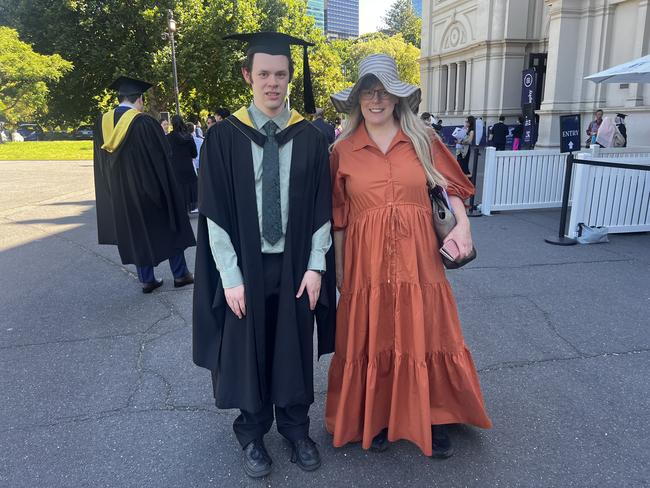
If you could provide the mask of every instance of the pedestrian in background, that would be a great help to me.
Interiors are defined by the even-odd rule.
[[[194,210],[197,206],[198,197],[197,192],[197,178],[192,160],[197,157],[198,153],[192,134],[188,132],[187,127],[180,115],[173,115],[171,121],[172,127],[172,131],[167,135],[167,139],[171,148],[171,154],[172,166],[174,169],[179,187],[183,196],[184,206],[187,212]]]
[[[485,411],[476,370],[462,335],[457,309],[438,249],[443,245],[437,240],[432,223],[432,209],[427,187],[437,185],[446,189],[458,223],[448,238],[458,242],[463,256],[472,250],[472,239],[463,201],[471,196],[474,189],[444,144],[415,114],[421,98],[420,88],[400,81],[395,60],[379,53],[361,61],[359,79],[354,86],[331,96],[337,111],[351,114],[347,127],[335,144],[330,159],[333,188],[333,221],[337,282],[340,293],[337,316],[335,353],[330,366],[326,407],[326,425],[336,448],[350,442],[361,442],[363,448],[384,451],[391,440],[406,439],[417,445],[425,455],[445,459],[453,452],[445,424],[467,423],[486,428],[492,427]]]
[[[231,115],[231,112],[226,108],[221,107],[216,110],[215,115],[215,119],[217,122],[225,120],[227,117]]]
[[[329,146],[333,143],[336,137],[335,132],[335,128],[330,124],[324,120],[324,112],[322,108],[316,108],[314,119],[312,123],[324,134]]]
[[[152,85],[143,81],[121,76],[108,87],[118,91],[119,107],[98,117],[94,130],[94,170],[98,239],[99,244],[117,245],[122,264],[135,264],[143,293],[150,293],[162,285],[164,281],[155,279],[154,267],[167,258],[174,277],[174,287],[181,287],[193,283],[193,277],[186,264],[184,250],[196,244],[171,162],[169,146],[157,120],[143,113],[144,94]]]
[[[201,148],[204,141],[204,138],[197,135],[194,125],[188,122],[187,127],[188,132],[192,135],[196,148],[197,152],[197,156],[192,159],[193,165],[196,173],[198,176],[199,164],[199,156],[201,152]],[[198,213],[198,211],[195,207],[190,213]]]
[[[443,125],[443,121],[442,119],[438,119],[436,123],[432,124],[432,127],[437,134],[439,136],[442,138]]]
[[[472,116],[468,116],[464,123],[464,127],[466,134],[462,139],[456,139],[456,158],[464,174],[469,178],[471,177],[471,172],[469,168],[470,151],[470,147],[474,140],[475,132],[475,118]]]
[[[506,142],[509,130],[507,126],[504,122],[505,120],[505,116],[501,115],[498,120],[499,121],[492,126],[492,144],[496,149],[497,151],[501,151],[505,150]]]
[[[627,147],[627,132],[625,123],[625,119],[627,115],[622,113],[616,113],[615,123],[617,128],[622,137],[623,137],[624,141],[621,147]]]
[[[586,133],[588,137],[586,141],[586,146],[588,147],[592,144],[596,144],[596,139],[598,131],[602,123],[603,119],[603,110],[599,109],[595,112],[595,118],[590,123],[587,128]]]
[[[204,134],[202,129],[201,122],[198,118],[195,125],[194,123],[194,131],[192,131],[192,134],[202,138],[204,137]]]
[[[524,129],[524,124],[525,120],[523,116],[518,116],[518,125],[514,128],[513,133],[513,151],[517,151],[520,150],[522,144]]]
[[[343,130],[341,118],[337,116],[335,119],[335,139],[339,137]]]

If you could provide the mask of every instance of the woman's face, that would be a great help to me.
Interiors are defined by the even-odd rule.
[[[464,125],[466,129],[469,129],[470,128],[470,124],[468,120],[465,120]]]
[[[379,126],[386,124],[392,123],[393,119],[393,115],[395,107],[398,102],[398,98],[386,91],[381,83],[378,82],[369,88],[361,90],[359,94],[359,102],[362,114],[367,124]]]

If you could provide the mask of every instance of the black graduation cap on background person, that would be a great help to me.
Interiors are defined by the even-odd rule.
[[[236,40],[248,43],[247,55],[258,53],[263,53],[273,55],[284,55],[291,58],[290,45],[298,45],[303,47],[303,68],[304,102],[305,112],[309,114],[315,113],[315,106],[311,76],[309,65],[307,48],[315,44],[287,34],[276,32],[258,32],[256,33],[242,33],[234,34],[223,37],[224,40]]]
[[[622,119],[626,119],[625,118],[627,115],[628,114],[618,113],[617,112],[616,116]]]
[[[147,82],[124,76],[119,76],[109,87],[109,88],[117,91],[119,96],[130,96],[141,95],[154,85]]]

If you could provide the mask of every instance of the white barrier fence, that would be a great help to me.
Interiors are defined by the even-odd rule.
[[[650,231],[650,171],[592,166],[584,164],[574,164],[573,185],[571,192],[572,203],[567,233],[567,237],[573,238],[577,237],[579,224],[583,223],[590,226],[604,226],[608,228],[608,233],[641,232]],[[650,166],[650,159],[646,153],[645,157],[627,155],[614,158],[609,154],[605,157],[597,158],[588,153],[581,153],[576,156],[576,160],[612,161],[621,163],[626,161],[637,165]]]
[[[492,211],[535,209],[560,207],[562,202],[562,195],[566,158],[566,154],[561,154],[557,151],[496,151],[494,147],[487,147],[486,151],[482,198],[480,208],[483,215],[490,215]]]
[[[566,154],[561,154],[557,151],[497,151],[492,146],[486,149],[483,189],[480,207],[482,215],[489,215],[494,211],[557,208],[561,207],[566,161]],[[621,159],[634,158],[650,158],[650,147],[613,148],[609,149],[593,147],[590,156]]]

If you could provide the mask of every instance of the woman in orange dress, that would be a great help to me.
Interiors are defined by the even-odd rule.
[[[441,246],[434,232],[427,184],[445,186],[458,223],[447,239],[455,239],[463,256],[472,249],[471,233],[463,202],[474,190],[454,158],[430,127],[424,126],[415,113],[420,101],[420,89],[399,80],[394,60],[386,55],[373,55],[361,61],[359,82],[331,98],[337,110],[350,114],[349,123],[335,144],[331,155],[337,283],[341,294],[337,312],[336,347],[329,371],[325,426],[333,436],[334,447],[361,440],[364,449],[385,450],[391,441],[406,439],[416,444],[426,456],[446,458],[453,452],[445,424],[463,423],[489,429],[491,423],[486,413],[474,364],[462,335],[456,305],[438,250]]]

